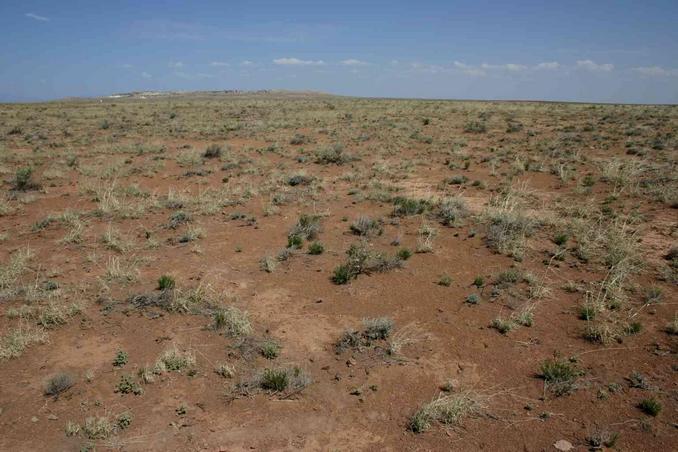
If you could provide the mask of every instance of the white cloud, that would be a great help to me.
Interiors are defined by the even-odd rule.
[[[354,59],[347,59],[342,61],[341,62],[342,65],[351,66],[362,66],[370,64],[368,63],[360,60]]]
[[[152,75],[146,72],[142,72],[141,75],[143,78],[147,79],[151,79],[152,77]]]
[[[453,65],[456,69],[460,70],[465,74],[471,76],[479,76],[481,77],[487,75],[486,70],[472,66],[458,61],[453,61]]]
[[[560,68],[560,64],[557,62],[544,62],[537,64],[534,69],[541,70],[555,70]]]
[[[609,63],[605,64],[598,64],[591,60],[578,60],[576,63],[577,68],[583,69],[595,72],[609,72],[614,69],[614,65]]]
[[[230,64],[226,62],[214,61],[212,62],[210,62],[209,65],[213,67],[229,67],[230,65]]]
[[[180,61],[176,61],[178,62],[171,62],[167,65],[171,68],[179,69],[184,67],[184,63]]]
[[[528,68],[527,66],[520,64],[512,63],[496,65],[484,63],[479,66],[483,70],[494,70],[516,72],[521,72],[527,70]]]
[[[631,69],[638,74],[645,76],[660,77],[674,76],[678,76],[678,69],[666,69],[662,67],[658,66],[650,66],[648,67],[637,67]]]
[[[31,12],[27,13],[24,16],[38,21],[47,22],[51,20],[47,17],[35,14]]]
[[[441,66],[416,62],[415,62],[410,65],[413,70],[420,72],[433,74],[437,74],[445,71],[445,68]]]
[[[250,66],[254,65],[253,61],[245,60],[240,63],[240,66]]]
[[[504,64],[504,68],[509,71],[514,72],[520,72],[528,69],[528,67],[524,65],[512,63]]]
[[[318,66],[325,65],[325,62],[322,60],[312,61],[314,60],[301,60],[297,58],[281,58],[277,59],[273,59],[273,63],[277,65],[289,65],[312,66]]]

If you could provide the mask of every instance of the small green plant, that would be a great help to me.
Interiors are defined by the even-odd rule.
[[[31,189],[35,185],[32,181],[32,176],[33,172],[32,168],[28,167],[22,167],[16,171],[13,185],[15,190],[22,191]]]
[[[276,392],[281,392],[287,389],[289,382],[288,372],[284,369],[265,369],[261,377],[260,385],[262,389],[271,391]]]
[[[401,248],[397,253],[397,257],[401,259],[402,260],[408,260],[412,255],[413,254],[412,251],[406,248]]]
[[[479,303],[480,302],[480,298],[479,295],[474,293],[467,296],[465,302],[474,305]]]
[[[576,380],[582,374],[571,361],[562,359],[546,359],[541,366],[541,375],[550,390],[557,396],[565,395],[570,393],[576,389]]]
[[[485,282],[484,277],[480,276],[476,276],[472,284],[478,288],[482,288],[485,284]]]
[[[117,417],[117,425],[120,430],[123,430],[127,428],[131,425],[132,421],[132,414],[128,411],[121,414]]]
[[[178,211],[171,214],[167,227],[171,229],[176,229],[180,226],[191,221],[192,220],[191,215],[187,213],[182,211]]]
[[[350,225],[350,229],[353,234],[361,236],[376,236],[382,234],[383,230],[380,220],[373,219],[367,216],[360,216]]]
[[[319,255],[323,253],[325,249],[323,244],[320,242],[316,241],[309,244],[308,249],[308,254],[313,255]]]
[[[175,281],[173,277],[169,275],[162,275],[158,280],[158,290],[171,290],[175,288]]]
[[[422,199],[414,199],[402,197],[396,197],[393,202],[394,206],[393,213],[394,216],[409,216],[421,214],[428,210],[432,206],[429,201]]]
[[[485,122],[481,121],[480,121],[475,120],[467,122],[464,126],[464,131],[468,133],[484,133],[488,130],[487,129]]]
[[[555,245],[561,246],[565,245],[569,238],[567,234],[563,233],[558,233],[553,237],[553,241]]]
[[[122,374],[120,380],[116,387],[115,392],[123,394],[127,394],[132,393],[136,395],[139,395],[143,393],[143,388],[136,382],[132,376],[127,374]]]
[[[578,315],[581,320],[585,320],[589,321],[595,319],[598,313],[598,309],[591,304],[586,303],[580,306]]]
[[[343,145],[337,143],[320,149],[316,153],[316,163],[321,164],[331,164],[342,165],[351,161],[355,158],[345,152]]]
[[[662,409],[661,403],[654,398],[648,398],[650,399],[645,399],[640,402],[638,406],[642,412],[650,416],[656,417]]]
[[[289,235],[288,240],[287,247],[293,249],[298,249],[302,248],[303,244],[303,239],[301,236],[297,235]]]
[[[303,240],[312,240],[316,238],[321,230],[321,215],[315,215],[301,214],[297,222],[293,227],[288,234],[288,238],[297,236]]]
[[[128,353],[122,350],[119,350],[116,354],[116,355],[113,361],[113,366],[118,367],[122,367],[126,364],[128,363]]]
[[[442,275],[444,276],[441,276],[437,284],[445,287],[449,287],[452,283],[453,282],[451,277],[447,275]]]
[[[276,393],[295,393],[301,391],[312,382],[310,378],[299,366],[295,366],[287,368],[266,369],[260,374],[256,380],[256,386],[264,390]]]
[[[279,356],[280,350],[280,345],[274,341],[268,340],[261,344],[260,350],[263,357],[267,359],[274,359]]]
[[[159,374],[168,371],[181,371],[184,369],[192,367],[195,363],[195,358],[193,354],[189,352],[181,352],[175,345],[174,347],[167,349],[158,357],[153,370],[154,373]]]
[[[343,264],[336,267],[333,272],[332,278],[331,278],[334,283],[339,285],[343,284],[347,284],[351,279],[358,275],[353,273],[348,265]]]
[[[653,304],[660,303],[662,299],[663,295],[663,290],[659,287],[654,286],[646,289],[644,295],[644,299],[645,303],[649,304]]]
[[[506,319],[496,318],[491,322],[491,327],[497,330],[502,334],[506,334],[515,328],[515,324],[511,319]]]

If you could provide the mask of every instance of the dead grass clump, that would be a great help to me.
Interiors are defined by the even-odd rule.
[[[498,210],[491,210],[485,214],[488,222],[486,237],[487,244],[492,249],[502,254],[506,254],[519,260],[523,257],[526,244],[526,238],[532,235],[536,226],[536,222],[532,219],[521,212],[500,209]]]
[[[335,268],[332,279],[335,284],[346,284],[352,279],[356,278],[361,274],[369,274],[373,272],[384,272],[402,266],[402,260],[399,256],[389,257],[383,253],[370,250],[366,243],[362,242],[357,244],[352,244],[347,253],[347,259],[345,263]]]
[[[311,240],[316,239],[321,230],[321,215],[312,215],[302,214],[297,222],[288,234],[288,238],[297,237],[306,240]]]
[[[57,397],[58,396],[73,386],[74,382],[72,376],[66,373],[59,373],[50,378],[45,384],[44,393],[46,395]]]
[[[218,310],[213,313],[213,321],[212,328],[218,331],[222,331],[227,335],[233,337],[238,337],[250,334],[252,333],[252,327],[249,318],[248,313],[232,306],[229,306]]]
[[[194,366],[196,362],[195,357],[192,353],[188,351],[184,352],[180,351],[175,345],[173,347],[166,349],[158,358],[153,368],[153,373],[158,374],[174,371],[179,372],[190,367]]]
[[[237,394],[248,396],[256,393],[262,390],[275,395],[282,399],[287,398],[300,393],[312,383],[312,378],[300,366],[289,366],[291,367],[269,368],[265,369],[248,380],[245,380],[238,383],[235,388]]]
[[[355,220],[350,224],[350,229],[353,234],[365,237],[372,236],[376,236],[381,235],[383,231],[383,227],[381,221],[373,219],[368,216],[362,215]]]
[[[441,394],[430,402],[421,407],[412,417],[409,422],[408,428],[415,433],[421,433],[431,428],[433,423],[437,422],[446,426],[456,426],[461,424],[464,418],[479,415],[485,407],[485,398],[473,391],[464,391],[462,392],[445,395]]]
[[[456,197],[447,198],[438,203],[435,209],[435,216],[440,222],[442,224],[446,226],[460,226],[463,219],[467,218],[470,214],[466,201],[461,196],[454,196]]]
[[[335,345],[335,348],[338,354],[349,349],[355,349],[372,346],[374,341],[385,340],[390,336],[394,326],[394,321],[390,318],[384,316],[379,318],[369,318],[363,319],[363,327],[361,331],[351,330],[345,331]]]
[[[0,295],[9,296],[13,295],[18,289],[16,286],[17,281],[27,268],[29,262],[32,257],[32,253],[29,248],[23,248],[12,254],[8,263],[4,265],[0,266]]]
[[[329,164],[342,165],[356,159],[352,156],[346,153],[343,145],[337,143],[320,149],[316,153],[316,163],[323,164]]]
[[[16,358],[22,355],[26,348],[34,344],[41,344],[46,342],[48,336],[44,329],[28,326],[22,324],[18,327],[8,332],[0,338],[0,360]]]

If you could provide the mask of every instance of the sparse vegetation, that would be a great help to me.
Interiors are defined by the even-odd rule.
[[[5,189],[0,197],[0,374],[3,418],[11,425],[0,442],[9,450],[22,450],[33,434],[45,448],[153,449],[153,428],[163,425],[178,434],[163,437],[161,447],[173,450],[184,446],[242,448],[235,436],[219,444],[199,439],[205,419],[225,419],[235,413],[239,423],[262,433],[258,446],[317,448],[321,423],[337,450],[397,444],[401,449],[466,447],[550,449],[562,437],[578,447],[656,450],[672,444],[670,414],[675,413],[671,358],[678,325],[675,306],[678,258],[673,212],[678,205],[675,156],[678,109],[673,106],[361,99],[312,93],[138,93],[112,98],[0,106],[0,169]],[[291,421],[313,418],[301,442],[289,436]],[[500,437],[478,442],[477,435],[507,424]],[[338,433],[342,427],[358,423],[357,440]],[[365,425],[377,422],[376,442],[364,435]],[[631,414],[619,420],[597,415],[602,411]],[[272,443],[268,423],[284,434]],[[377,67],[355,66],[363,78]],[[496,388],[498,403],[481,388]],[[311,412],[318,407],[342,407],[319,414]],[[565,354],[544,360],[556,348]],[[439,384],[441,396],[427,390]],[[543,434],[552,426],[559,435]]]

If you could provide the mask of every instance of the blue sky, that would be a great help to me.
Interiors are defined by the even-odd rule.
[[[59,98],[69,96],[95,96],[137,90],[269,89],[305,89],[360,96],[495,99],[525,99],[649,103],[678,103],[678,1],[485,1],[420,0],[360,1],[190,1],[3,0],[0,4],[0,100],[15,101]]]

